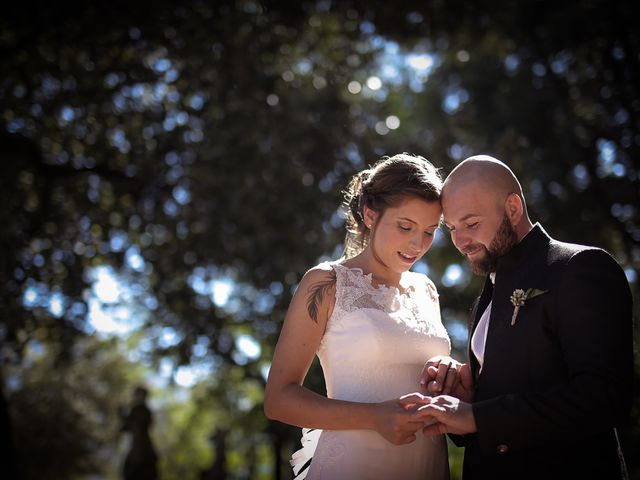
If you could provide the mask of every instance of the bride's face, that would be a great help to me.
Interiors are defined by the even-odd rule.
[[[380,215],[365,207],[364,215],[366,222],[372,226],[369,247],[373,249],[374,256],[393,271],[400,273],[407,271],[425,254],[432,244],[436,230],[439,224],[442,210],[439,202],[427,202],[417,197],[411,196],[401,201],[398,205],[388,208]]]

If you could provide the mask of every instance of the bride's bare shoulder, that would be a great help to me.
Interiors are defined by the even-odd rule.
[[[325,288],[335,287],[336,279],[336,272],[330,263],[326,262],[317,265],[308,270],[304,275],[300,283],[300,287],[305,287],[309,290],[320,288]]]
[[[298,293],[305,296],[309,316],[316,322],[321,311],[330,312],[335,301],[336,273],[330,263],[322,263],[308,270],[303,277],[298,288]]]
[[[305,274],[305,276],[311,273],[319,272],[323,272],[328,273],[334,272],[334,266],[336,262],[332,262],[326,261],[318,264],[308,270]]]

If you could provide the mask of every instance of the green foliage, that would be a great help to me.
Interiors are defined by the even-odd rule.
[[[0,46],[6,59],[0,66],[0,156],[0,281],[4,286],[0,311],[4,379],[21,378],[21,389],[9,391],[20,450],[58,454],[61,425],[45,422],[54,410],[75,425],[65,432],[88,440],[65,452],[68,473],[97,470],[98,453],[114,436],[96,422],[95,411],[109,416],[141,372],[114,366],[82,370],[79,359],[91,341],[88,323],[95,267],[110,267],[127,290],[115,302],[143,327],[129,339],[128,354],[135,354],[142,372],[167,358],[174,366],[207,363],[211,374],[184,400],[154,392],[160,404],[154,429],[165,478],[194,478],[216,458],[208,437],[220,429],[229,429],[227,467],[232,478],[268,478],[298,442],[298,430],[268,423],[261,414],[263,376],[292,292],[303,273],[320,259],[339,255],[343,234],[339,194],[351,174],[383,156],[405,151],[424,155],[447,172],[466,155],[488,152],[508,162],[521,179],[530,211],[556,238],[607,247],[628,271],[636,299],[640,272],[639,153],[639,37],[636,31],[637,5],[630,1],[555,2],[527,0],[501,4],[455,0],[444,2],[261,2],[255,1],[126,3],[117,0],[106,5],[15,5],[0,21]],[[466,314],[480,286],[443,234],[424,259],[439,290],[444,320],[454,337],[457,356],[464,357]],[[234,287],[227,301],[217,301],[209,288],[212,281],[227,281]],[[237,344],[242,335],[250,335],[261,346],[258,358],[248,357]],[[15,406],[22,399],[43,423],[29,424]],[[322,380],[315,366],[306,382],[322,393]],[[38,447],[38,427],[51,428],[47,448]],[[459,263],[463,276],[450,283],[443,273]],[[625,445],[639,445],[637,429],[625,429]],[[410,53],[428,63],[415,70],[404,61]],[[45,346],[38,362],[30,351],[35,341]],[[373,75],[383,79],[379,90],[366,85]],[[118,345],[103,346],[104,354],[118,357]],[[166,342],[165,332],[175,334],[176,342]]]
[[[459,447],[455,446],[448,438],[448,444],[449,466],[450,470],[451,480],[461,480],[462,476],[462,466],[463,462],[464,448]]]
[[[209,437],[216,424],[220,422],[221,415],[215,408],[211,400],[203,404],[194,402],[173,400],[159,409],[156,413],[156,421],[154,427],[154,435],[160,460],[160,469],[163,479],[170,480],[197,480],[199,471],[204,470],[212,462],[212,454],[209,442]]]
[[[125,360],[113,341],[99,341],[93,338],[88,338],[75,343],[73,362],[63,364],[54,362],[56,357],[50,351],[55,345],[33,340],[29,345],[21,368],[8,368],[5,373],[10,386],[8,398],[12,413],[17,469],[25,480],[36,479],[78,478],[89,473],[113,474],[117,467],[111,460],[117,459],[117,448],[120,425],[120,410],[133,386],[142,378],[142,371]]]

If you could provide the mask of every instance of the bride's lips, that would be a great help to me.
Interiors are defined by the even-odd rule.
[[[403,262],[408,264],[412,264],[418,259],[418,255],[410,256],[412,255],[407,255],[401,252],[397,252],[398,256]]]

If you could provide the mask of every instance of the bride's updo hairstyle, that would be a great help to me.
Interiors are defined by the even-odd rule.
[[[369,241],[370,231],[364,223],[364,205],[382,216],[386,208],[396,206],[407,197],[416,197],[428,202],[439,202],[442,186],[442,180],[438,171],[429,161],[422,157],[405,153],[382,159],[370,168],[360,172],[352,178],[344,194],[344,204],[347,211],[345,247],[344,257],[351,258],[363,251]]]

